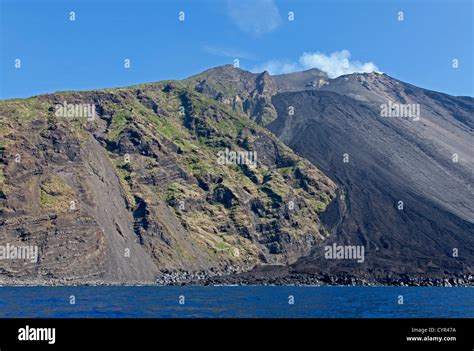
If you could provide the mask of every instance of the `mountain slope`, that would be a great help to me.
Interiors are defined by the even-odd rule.
[[[319,215],[335,195],[335,184],[308,162],[298,157],[275,137],[243,115],[179,82],[162,82],[126,88],[84,92],[67,92],[0,102],[2,158],[1,166],[0,237],[2,245],[36,245],[39,249],[39,261],[5,260],[0,261],[0,277],[3,282],[58,282],[65,283],[158,281],[166,283],[186,278],[246,271],[259,264],[288,264],[309,253],[316,242],[323,240],[327,234],[320,226]],[[257,164],[220,164],[218,154],[225,150],[257,153]],[[84,118],[73,113],[70,117],[56,113],[64,102],[73,106],[92,106],[96,118]]]
[[[435,284],[472,284],[474,272],[474,130],[474,99],[428,91],[378,73],[354,74],[331,79],[323,72],[315,69],[286,75],[253,74],[228,65],[218,67],[179,82],[167,81],[130,87],[86,92],[66,92],[0,102],[1,171],[0,176],[0,243],[38,245],[40,253],[39,263],[0,260],[0,277],[3,282],[23,281],[72,283],[91,282],[151,282],[172,283],[184,281],[272,283],[349,283],[366,281]],[[325,258],[326,246],[333,245],[360,245],[366,249],[363,263],[351,259],[333,260]],[[96,118],[56,116],[59,103],[92,105]],[[419,115],[405,117],[383,117],[384,105],[418,105]],[[230,151],[257,154],[257,163],[220,163],[220,154]]]
[[[311,255],[303,258],[288,268],[258,270],[230,281],[265,279],[275,282],[300,281],[312,276],[325,280],[328,274],[335,279],[377,279],[382,282],[397,279],[430,279],[473,276],[474,268],[474,157],[474,99],[467,97],[455,97],[419,88],[379,73],[353,74],[330,79],[319,69],[269,77],[273,87],[272,104],[278,116],[266,126],[298,154],[308,159],[339,185],[339,196],[321,217],[326,229],[332,233],[328,240],[316,247]],[[329,243],[344,245],[364,245],[367,260],[361,264],[348,260],[328,260],[324,258],[324,248]],[[383,117],[382,107],[391,104],[419,106],[419,115],[410,118],[400,117]],[[349,162],[343,162],[346,154]],[[404,208],[399,209],[401,200]]]

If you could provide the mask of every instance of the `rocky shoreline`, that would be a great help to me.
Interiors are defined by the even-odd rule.
[[[170,279],[170,277],[164,277],[158,283],[158,285],[181,285],[230,286],[240,285],[243,286],[249,285],[254,286],[405,286],[469,287],[474,286],[474,276],[468,274],[450,277],[433,277],[411,276],[387,277],[374,278],[368,277],[345,276],[330,274],[313,274],[315,275],[301,274],[275,275],[270,271],[263,275],[259,274],[254,275],[249,272],[227,275],[217,275],[204,277],[199,274],[195,275],[187,273],[180,277],[182,279]],[[177,277],[176,273],[173,277]]]
[[[15,279],[0,279],[0,287],[22,287],[45,286],[391,286],[395,287],[406,286],[431,287],[474,287],[474,276],[469,274],[450,277],[407,277],[387,278],[363,278],[351,276],[342,276],[325,274],[274,276],[270,274],[253,276],[245,272],[234,272],[228,275],[223,272],[214,272],[164,271],[162,276],[153,281],[140,281],[116,282],[112,281],[92,280],[40,279],[19,280]]]
[[[288,286],[395,286],[443,287],[474,287],[474,277],[470,276],[466,277],[446,278],[417,278],[384,279],[380,280],[350,277],[325,276],[323,277],[300,277],[299,279],[287,278],[249,279],[241,280],[233,278],[221,279],[208,279],[199,285],[255,285]]]

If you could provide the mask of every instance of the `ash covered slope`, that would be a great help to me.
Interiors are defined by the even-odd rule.
[[[363,278],[412,277],[449,277],[453,275],[468,275],[474,273],[474,99],[466,97],[455,97],[418,88],[381,74],[371,73],[339,77],[311,91],[285,92],[274,96],[272,100],[279,117],[267,127],[297,153],[311,161],[340,185],[342,197],[332,205],[323,217],[323,221],[333,234],[329,241],[340,244],[365,245],[367,258],[363,264],[346,261],[332,261],[324,259],[323,247],[316,248],[311,257],[305,258],[293,266],[294,274],[341,273]],[[381,104],[418,104],[420,108],[419,118],[381,117]],[[288,106],[294,107],[294,116],[288,115]],[[399,201],[403,201],[403,209],[398,209]],[[453,257],[453,250],[458,250],[458,257]],[[345,153],[349,159],[347,163],[343,161]]]
[[[260,264],[288,264],[309,253],[314,245],[327,235],[320,226],[319,215],[335,195],[335,184],[307,161],[300,158],[270,133],[241,114],[179,82],[162,82],[126,88],[83,92],[66,92],[0,102],[1,146],[0,245],[31,245],[39,247],[39,261],[0,260],[0,279],[2,283],[31,281],[69,283],[100,282],[150,282],[161,276],[167,282],[196,274],[212,275],[244,271]],[[220,164],[216,153],[224,150],[257,152],[257,166]],[[56,114],[57,105],[65,102],[79,106],[92,106],[97,116],[91,120],[75,115],[70,117]],[[295,210],[288,210],[288,201],[293,201]]]

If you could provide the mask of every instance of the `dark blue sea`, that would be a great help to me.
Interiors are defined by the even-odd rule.
[[[0,287],[0,318],[10,317],[31,318],[63,317],[70,318],[84,317],[177,318],[239,317],[248,318],[262,317],[319,318],[422,318],[459,318],[474,317],[474,288],[412,287],[295,287],[255,286],[198,287],[194,286],[180,287],[166,287],[147,286],[143,287]]]

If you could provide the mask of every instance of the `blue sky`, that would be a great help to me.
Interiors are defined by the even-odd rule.
[[[123,86],[166,79],[180,79],[200,72],[211,67],[240,60],[240,68],[255,71],[268,69],[276,73],[315,67],[325,67],[334,76],[355,71],[376,69],[396,78],[422,87],[455,95],[474,96],[473,75],[473,2],[469,0],[335,0],[328,1],[293,0],[289,1],[253,0],[121,0],[45,0],[1,0],[1,54],[0,99],[23,97],[63,90],[81,90]],[[452,59],[457,59],[460,65],[456,70],[452,67]],[[75,21],[69,21],[70,11],[75,11]],[[289,11],[294,12],[294,21],[287,20]],[[130,69],[124,68],[124,61],[130,58]],[[15,59],[21,59],[21,68],[15,68]],[[184,21],[179,21],[178,13],[184,11]],[[398,11],[403,11],[403,21],[398,20]],[[340,68],[344,59],[348,60],[341,73]]]

